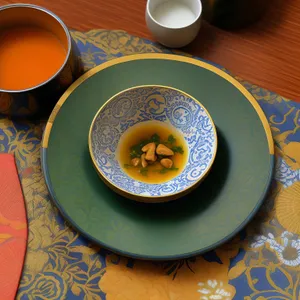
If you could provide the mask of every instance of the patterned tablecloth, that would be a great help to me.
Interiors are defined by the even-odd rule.
[[[271,191],[263,206],[251,224],[230,242],[223,246],[202,256],[185,260],[168,262],[145,262],[121,257],[93,245],[68,226],[50,200],[40,166],[40,144],[44,122],[13,121],[0,116],[0,152],[14,153],[16,158],[26,201],[29,226],[29,236],[27,256],[17,299],[87,299],[132,300],[243,299],[300,299],[300,105],[259,87],[238,79],[255,97],[267,116],[274,136],[276,147],[276,170]],[[113,58],[136,53],[159,52],[172,53],[151,41],[129,35],[122,31],[93,30],[87,33],[73,32],[73,36],[79,47],[86,70]]]

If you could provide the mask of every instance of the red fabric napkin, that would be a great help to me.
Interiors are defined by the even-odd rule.
[[[26,249],[27,241],[27,222],[26,213],[23,195],[15,163],[14,156],[10,154],[0,154],[0,299],[10,300],[15,298],[19,283],[22,271]]]

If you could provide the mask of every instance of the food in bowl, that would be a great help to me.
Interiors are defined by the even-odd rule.
[[[40,84],[46,81],[58,72],[66,59],[67,55],[67,50],[59,39],[54,34],[47,30],[37,26],[27,25],[16,25],[8,28],[0,29],[0,42],[1,44],[0,59],[1,70],[0,75],[0,88],[6,90],[23,90],[31,88]]]
[[[0,6],[0,42],[1,46],[0,61],[1,68],[0,73],[0,114],[4,114],[13,117],[38,116],[40,118],[48,117],[54,106],[60,97],[72,82],[81,75],[83,70],[78,49],[72,38],[70,33],[64,23],[54,14],[50,11],[44,8],[30,4],[25,4],[19,3]]]
[[[114,191],[125,197],[138,201],[154,203],[175,200],[195,189],[208,173],[214,161],[217,149],[217,138],[215,126],[209,114],[200,102],[184,92],[171,87],[150,85],[134,87],[123,91],[110,98],[98,111],[91,124],[88,143],[93,164],[101,179]],[[159,172],[153,172],[151,164],[155,165],[156,160]],[[140,157],[136,156],[134,151],[138,152]],[[166,154],[160,156],[160,152]]]
[[[134,179],[147,183],[156,184],[162,183],[170,180],[179,175],[183,170],[186,164],[188,156],[188,148],[182,134],[173,127],[162,122],[156,121],[147,121],[145,122],[136,124],[127,130],[122,136],[118,145],[118,160],[125,173]]]

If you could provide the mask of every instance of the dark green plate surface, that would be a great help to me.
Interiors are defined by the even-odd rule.
[[[58,103],[49,120],[44,135],[42,153],[43,168],[49,190],[53,199],[66,219],[78,230],[93,241],[122,254],[145,259],[176,259],[201,253],[215,247],[229,239],[241,229],[257,211],[269,187],[273,168],[273,142],[266,118],[253,97],[236,81],[224,72],[208,64],[189,58],[174,55],[148,54],[120,58],[104,64],[90,71],[72,85]],[[133,202],[115,194],[101,181],[93,167],[88,150],[88,132],[95,113],[113,95],[129,87],[151,84],[170,86],[184,91],[198,99],[209,111],[217,127],[219,144],[216,159],[210,174],[195,192],[177,201],[164,204],[146,204]]]

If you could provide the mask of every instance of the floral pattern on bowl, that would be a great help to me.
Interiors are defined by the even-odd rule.
[[[89,141],[90,153],[94,164],[101,178],[117,192],[129,198],[142,200],[149,199],[176,199],[197,185],[209,171],[213,163],[217,149],[217,138],[215,126],[208,112],[198,101],[187,94],[174,88],[161,86],[140,86],[123,91],[111,98],[97,113],[90,128]],[[136,124],[148,121],[160,121],[174,127],[183,135],[189,150],[188,160],[183,172],[170,181],[160,184],[149,184],[138,181],[128,176],[122,169],[117,159],[118,142],[125,131]],[[161,200],[152,202],[161,202]]]

